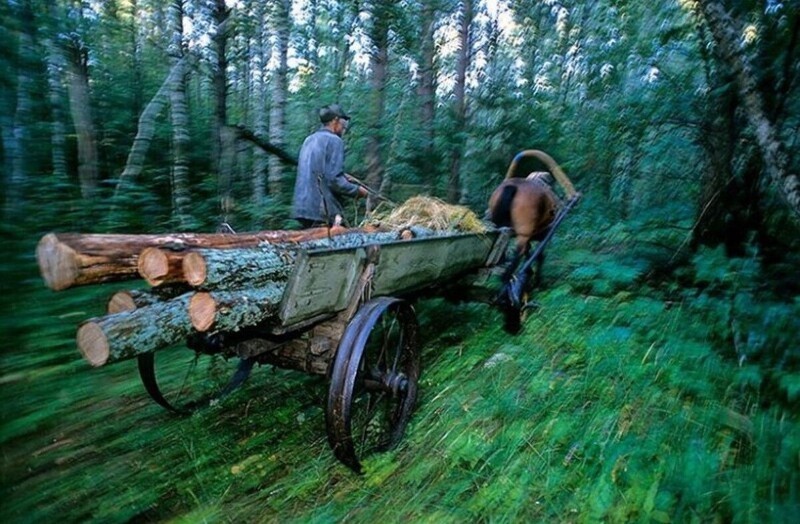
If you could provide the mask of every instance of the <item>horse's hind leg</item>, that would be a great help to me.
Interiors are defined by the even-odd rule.
[[[504,284],[510,282],[514,274],[522,259],[522,254],[519,250],[515,250],[515,253],[508,262],[505,270],[502,275],[501,280]]]
[[[533,280],[533,287],[537,288],[541,286],[542,278],[542,270],[544,262],[545,257],[545,253],[543,250],[537,257],[535,261],[536,265],[535,274]]]

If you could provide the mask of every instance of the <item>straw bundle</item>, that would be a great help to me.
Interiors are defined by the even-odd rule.
[[[378,225],[397,230],[410,228],[415,226],[427,228],[436,231],[457,231],[477,233],[485,232],[487,228],[473,211],[466,207],[448,204],[439,199],[426,196],[416,196],[409,199],[401,205],[389,211],[383,212],[378,208],[367,221],[372,225]]]

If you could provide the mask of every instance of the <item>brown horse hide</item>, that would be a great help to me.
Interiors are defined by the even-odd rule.
[[[545,180],[549,173],[533,173],[526,178],[508,178],[499,185],[492,194],[489,200],[489,218],[498,227],[511,227],[516,235],[517,252],[526,253],[531,240],[541,240],[546,233],[547,229],[554,219],[558,204],[558,199]]]

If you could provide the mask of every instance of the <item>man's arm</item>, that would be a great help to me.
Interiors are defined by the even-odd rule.
[[[340,139],[332,142],[332,146],[330,161],[325,171],[326,182],[333,193],[339,195],[352,197],[357,196],[366,197],[368,193],[364,187],[349,180],[344,172],[344,144]]]

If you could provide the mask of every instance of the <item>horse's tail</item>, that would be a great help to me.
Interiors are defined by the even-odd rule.
[[[506,179],[512,178],[518,165],[520,160],[525,157],[533,157],[538,159],[547,166],[554,177],[559,183],[566,194],[568,198],[572,198],[577,193],[572,183],[563,170],[551,156],[539,150],[524,150],[516,155],[509,167],[506,175]]]
[[[511,204],[517,191],[517,187],[513,185],[506,185],[503,189],[497,203],[492,210],[491,217],[491,221],[498,227],[507,227],[511,226]]]

